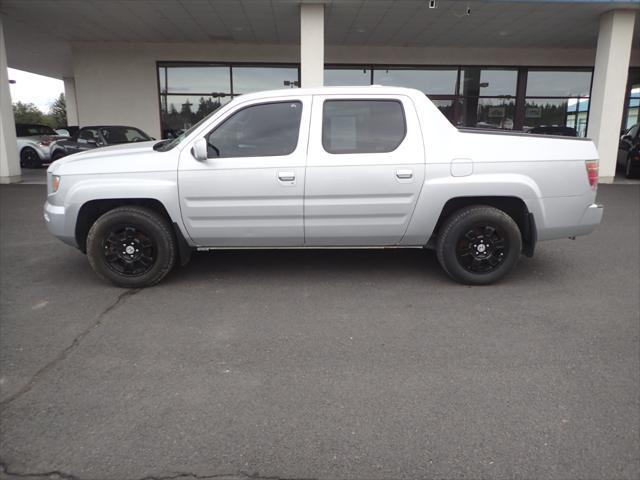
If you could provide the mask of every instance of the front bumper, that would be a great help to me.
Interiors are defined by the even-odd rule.
[[[76,246],[75,237],[73,232],[69,232],[67,225],[66,210],[64,206],[53,205],[47,201],[44,206],[44,210],[43,215],[47,228],[51,234],[66,243],[72,246]]]

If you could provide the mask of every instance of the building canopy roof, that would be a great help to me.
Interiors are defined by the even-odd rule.
[[[243,44],[272,44],[295,45],[300,41],[300,6],[305,0],[146,0],[129,1],[108,0],[2,0],[0,6],[6,41],[9,66],[59,78],[73,75],[71,49],[74,42],[198,43],[225,42]],[[557,48],[577,48],[592,49],[596,47],[600,15],[615,8],[640,9],[639,1],[546,0],[538,1],[506,0],[436,0],[436,8],[430,8],[429,0],[325,0],[325,44],[337,46],[456,47]],[[636,35],[634,48],[640,48],[640,35]],[[640,15],[636,16],[636,32],[640,31]]]

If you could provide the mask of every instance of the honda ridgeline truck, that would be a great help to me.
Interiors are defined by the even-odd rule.
[[[435,249],[441,266],[450,277],[465,284],[487,284],[497,281],[512,269],[521,255],[532,256],[536,242],[588,234],[600,223],[604,207],[595,203],[599,156],[592,141],[585,139],[455,128],[423,93],[412,89],[372,86],[270,91],[240,96],[174,139],[115,146],[75,154],[51,164],[48,171],[48,196],[43,210],[50,233],[85,253],[93,269],[102,277],[122,287],[143,287],[158,283],[179,262],[186,265],[193,250],[249,248],[321,248],[386,247]]]

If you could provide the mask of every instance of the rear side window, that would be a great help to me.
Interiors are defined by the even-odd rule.
[[[282,156],[291,154],[297,147],[301,119],[302,105],[300,101],[287,101],[253,105],[245,108],[235,113],[207,136],[209,158],[222,157]]]
[[[333,154],[382,153],[393,151],[401,144],[406,134],[406,125],[403,107],[400,101],[394,100],[326,100],[323,106],[322,142],[325,150]]]

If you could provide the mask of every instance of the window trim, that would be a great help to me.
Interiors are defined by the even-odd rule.
[[[384,154],[388,154],[397,151],[404,142],[407,137],[407,122],[404,102],[398,98],[326,98],[322,100],[321,119],[321,123],[320,142],[325,153],[332,155],[361,155]],[[403,133],[402,137],[394,148],[390,150],[371,152],[332,152],[328,150],[325,144],[324,132],[325,106],[329,102],[392,102],[400,104],[403,122]]]
[[[251,103],[234,110],[227,116],[215,125],[214,127],[204,134],[204,138],[209,142],[208,137],[232,118],[243,111],[253,107],[274,104],[296,103],[300,105],[300,117],[296,142],[293,150],[285,154],[279,155],[255,155],[233,156],[221,156],[211,157],[207,155],[208,159],[254,158],[257,157],[286,157],[294,154],[298,150],[300,143],[300,137],[304,107],[304,103],[300,98],[292,100],[274,100],[261,102]]]

